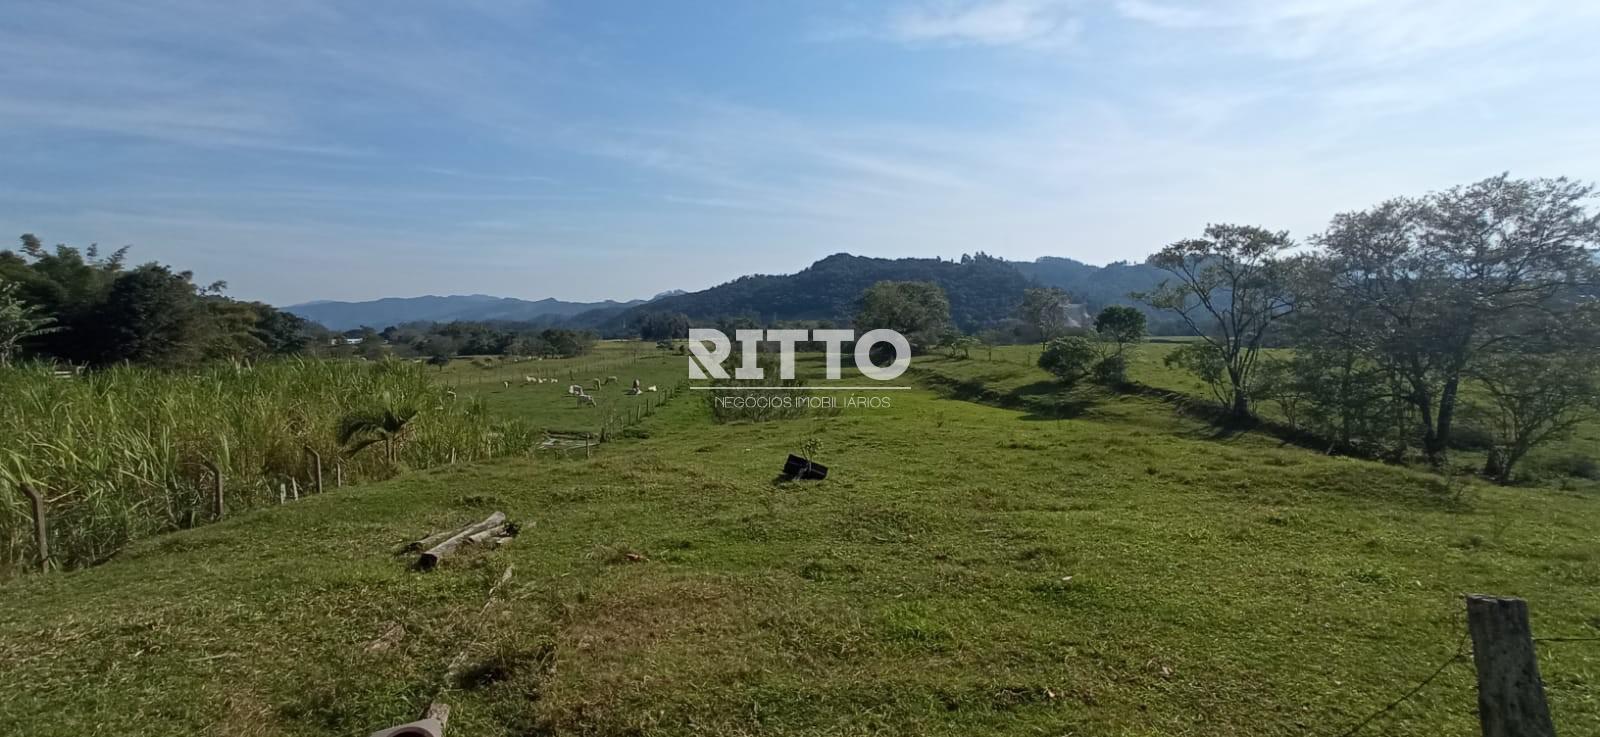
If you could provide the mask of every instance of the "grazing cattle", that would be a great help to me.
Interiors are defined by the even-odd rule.
[[[582,396],[584,393],[584,388],[580,385],[574,384],[569,386],[568,393],[574,396]]]
[[[607,385],[618,382],[618,378],[615,376],[607,376],[604,383]]]
[[[536,379],[536,377],[528,376],[524,376],[524,384],[542,383],[542,379]]]
[[[603,385],[601,379],[595,378],[591,380],[594,388],[598,390]]]
[[[511,386],[510,382],[507,380],[502,382],[502,383],[505,388],[509,388]]]
[[[640,389],[636,388],[631,388],[627,390],[626,394],[630,396],[638,395],[642,393]]]
[[[652,392],[657,392],[658,390],[656,385],[649,385],[645,391]]]
[[[585,394],[580,394],[576,396],[580,405],[597,406],[593,396]]]
[[[641,383],[639,379],[635,378],[632,383],[632,388],[635,392],[639,391],[641,387]]]

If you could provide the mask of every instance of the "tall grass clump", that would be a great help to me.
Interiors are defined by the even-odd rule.
[[[0,577],[29,566],[34,557],[32,517],[19,485],[26,483],[47,499],[51,555],[57,567],[78,567],[108,558],[131,540],[211,520],[212,464],[223,472],[228,513],[279,501],[283,487],[309,493],[315,483],[311,451],[321,455],[325,490],[332,490],[339,475],[348,483],[386,478],[397,471],[526,451],[535,444],[535,431],[521,424],[491,421],[480,402],[464,399],[431,382],[421,365],[399,362],[368,363],[291,359],[250,366],[224,366],[181,372],[119,366],[73,378],[57,378],[47,364],[0,369]]]

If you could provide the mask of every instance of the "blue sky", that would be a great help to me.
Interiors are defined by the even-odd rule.
[[[864,2],[363,2],[208,0],[3,1],[0,29],[0,234],[36,233],[50,243],[133,245],[135,260],[159,259],[229,283],[232,295],[278,303],[400,295],[470,293],[571,299],[636,298],[672,288],[700,289],[746,273],[792,272],[829,253],[952,257],[979,250],[1021,260],[1054,254],[1096,263],[1141,257],[1212,222],[1251,222],[1311,236],[1336,212],[1497,174],[1600,178],[1600,4],[1579,2],[1447,0],[1032,0]]]

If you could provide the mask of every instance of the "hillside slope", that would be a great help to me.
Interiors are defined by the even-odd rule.
[[[1388,703],[1454,653],[1461,636],[1461,593],[1480,590],[1526,597],[1541,635],[1600,635],[1595,541],[1600,507],[1589,494],[1473,486],[1458,495],[1432,474],[1302,451],[1250,435],[1223,438],[1142,398],[1101,396],[1074,417],[1036,417],[913,391],[896,392],[893,408],[763,424],[711,425],[703,402],[673,401],[639,427],[641,438],[606,445],[591,459],[549,456],[454,466],[257,511],[148,542],[96,569],[4,583],[0,624],[0,723],[24,735],[356,735],[411,718],[435,695],[445,664],[466,651],[464,677],[439,696],[453,707],[452,735],[928,734],[1333,735]],[[515,544],[420,575],[389,552],[396,542],[496,510],[525,524]],[[1475,730],[1471,666],[1456,665],[1368,730],[1403,737]],[[1600,706],[1592,698],[1600,651],[1578,644],[1541,651],[1543,674],[1562,733],[1600,734]],[[823,483],[774,484],[777,466],[810,437],[833,472]],[[1030,366],[977,360],[928,362],[927,370],[1028,384]],[[513,580],[486,609],[486,593],[508,564]]]
[[[671,296],[612,315],[600,316],[596,323],[609,327],[625,326],[646,312],[679,312],[697,321],[736,316],[749,316],[762,323],[777,320],[821,320],[848,321],[854,315],[861,292],[879,281],[932,281],[944,289],[950,302],[953,321],[967,331],[1012,314],[1029,282],[1009,262],[981,255],[957,261],[937,259],[887,259],[835,254],[791,275],[751,275],[699,292]]]

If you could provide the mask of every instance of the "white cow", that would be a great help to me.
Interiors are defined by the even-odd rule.
[[[593,407],[597,406],[593,396],[585,394],[580,394],[576,396],[580,406],[585,405]]]
[[[584,390],[581,385],[574,384],[569,386],[568,393],[573,396],[584,396]]]

